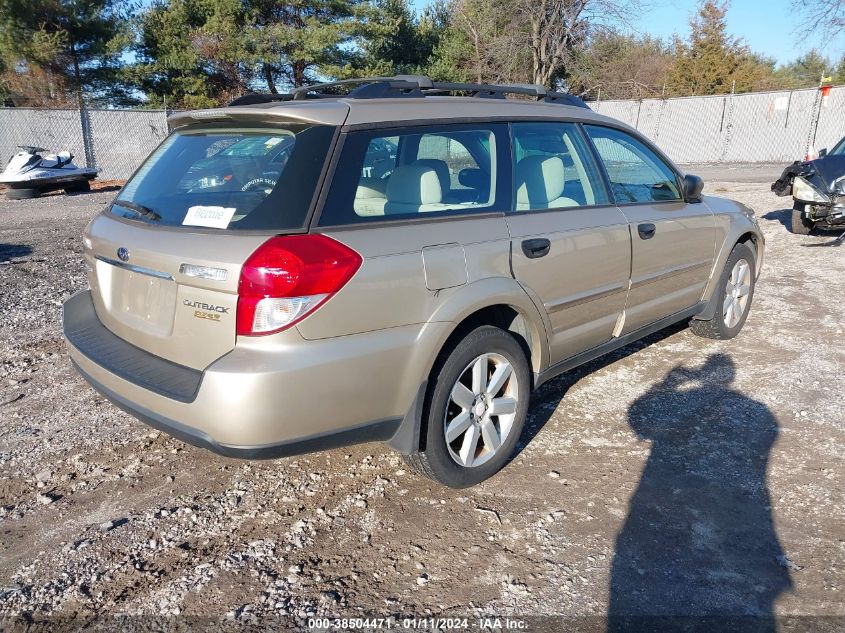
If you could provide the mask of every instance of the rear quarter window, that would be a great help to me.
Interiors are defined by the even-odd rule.
[[[150,156],[123,189],[108,211],[113,215],[158,225],[214,228],[224,230],[262,230],[277,231],[303,228],[305,224],[336,129],[329,126],[287,125],[276,127],[187,128],[173,133]]]

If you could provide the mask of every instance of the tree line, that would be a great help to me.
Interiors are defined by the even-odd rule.
[[[823,77],[845,84],[845,57],[834,61],[815,49],[784,65],[751,50],[743,40],[727,31],[728,0],[702,0],[689,20],[689,36],[666,39],[634,34],[630,27],[641,6],[639,0],[437,0],[418,13],[407,0],[142,0],[0,0],[0,100],[8,105],[65,106],[85,102],[91,105],[190,108],[217,106],[250,91],[280,92],[320,80],[421,73],[437,80],[491,83],[535,83],[572,92],[588,99],[702,95],[817,86]],[[842,31],[843,0],[800,0],[800,6],[819,15],[817,26],[835,39]]]

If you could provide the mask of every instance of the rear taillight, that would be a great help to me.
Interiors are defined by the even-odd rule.
[[[348,247],[324,235],[315,234],[274,237],[267,241],[254,252],[243,265],[239,279],[237,314],[237,334],[242,335],[262,335],[277,332],[291,326],[315,310],[337,292],[351,279],[362,263],[360,255]]]

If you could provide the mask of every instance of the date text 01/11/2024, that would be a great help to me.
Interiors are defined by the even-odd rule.
[[[309,631],[356,630],[381,630],[418,631],[467,630],[497,631],[502,630],[522,631],[527,630],[527,621],[517,618],[508,617],[452,618],[390,618],[313,618],[308,620],[308,627]]]

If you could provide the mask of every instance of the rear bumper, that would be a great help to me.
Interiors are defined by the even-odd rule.
[[[246,459],[269,459],[325,450],[342,446],[373,441],[389,441],[396,433],[402,421],[400,418],[375,422],[344,430],[272,444],[253,446],[241,446],[220,443],[201,429],[195,428],[165,417],[138,404],[128,400],[99,382],[83,370],[76,362],[72,361],[76,368],[92,387],[116,406],[152,427],[164,432],[182,441],[227,457]]]
[[[448,323],[432,323],[315,341],[304,340],[294,328],[260,341],[242,339],[234,349],[202,371],[176,365],[133,346],[108,331],[96,316],[89,290],[72,296],[65,304],[65,332],[71,360],[84,378],[110,401],[137,418],[184,441],[227,456],[253,459],[270,458],[371,441],[390,441],[397,436],[427,374]]]

